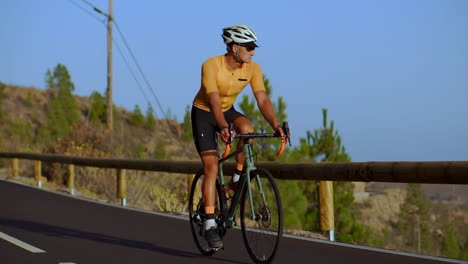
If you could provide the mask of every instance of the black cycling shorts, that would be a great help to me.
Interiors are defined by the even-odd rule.
[[[192,125],[192,132],[196,148],[199,153],[206,151],[213,150],[217,151],[217,137],[216,133],[220,131],[213,116],[211,112],[204,111],[192,105],[191,117]],[[225,118],[228,123],[233,123],[237,118],[241,117],[245,117],[242,113],[238,112],[233,106],[229,109],[223,113]]]

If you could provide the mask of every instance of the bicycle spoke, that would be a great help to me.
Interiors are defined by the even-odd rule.
[[[250,257],[257,263],[267,263],[271,262],[275,255],[277,250],[279,241],[282,234],[282,209],[278,189],[270,173],[265,170],[259,169],[251,173],[250,188],[246,188],[243,197],[243,202],[241,208],[241,224],[243,237],[247,247]]]

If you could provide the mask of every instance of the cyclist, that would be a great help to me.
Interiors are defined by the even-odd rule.
[[[246,117],[234,108],[234,103],[237,96],[246,86],[250,84],[260,110],[275,132],[284,137],[283,130],[278,124],[271,102],[267,95],[263,80],[263,75],[259,65],[251,60],[255,53],[257,37],[255,32],[246,25],[233,25],[223,29],[222,37],[226,46],[228,53],[210,58],[203,63],[202,68],[201,87],[194,99],[191,114],[193,135],[196,147],[202,162],[205,176],[202,185],[202,195],[207,218],[204,224],[205,232],[205,238],[211,248],[223,248],[223,242],[218,233],[215,220],[216,180],[218,173],[218,161],[216,132],[220,133],[222,141],[226,143],[230,136],[228,124],[233,122],[236,133],[253,133],[253,127]],[[236,156],[236,170],[231,182],[236,183],[240,177],[245,159],[244,155],[241,153]],[[241,139],[237,147],[242,147],[243,142]]]

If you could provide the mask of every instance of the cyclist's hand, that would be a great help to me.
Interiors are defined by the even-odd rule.
[[[226,144],[230,143],[229,142],[230,137],[230,133],[228,127],[225,127],[221,129],[220,134],[222,141]]]
[[[286,137],[286,136],[281,126],[277,126],[275,129],[275,133],[281,137],[283,139],[287,138]]]
[[[276,135],[281,137],[281,145],[276,154],[276,156],[280,156],[283,152],[286,144],[287,139],[287,135],[284,132],[282,127],[278,126],[275,129],[275,133]]]

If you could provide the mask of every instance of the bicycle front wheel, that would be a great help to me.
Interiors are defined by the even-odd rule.
[[[256,263],[269,263],[273,260],[278,249],[279,242],[283,231],[283,216],[282,205],[278,188],[270,172],[264,169],[256,169],[250,173],[250,177],[249,186],[244,187],[242,201],[240,209],[241,226],[243,238],[248,252],[252,260]]]

